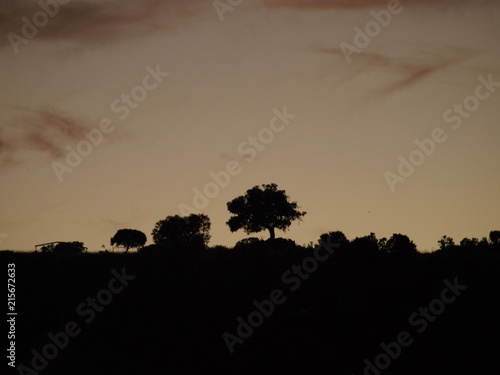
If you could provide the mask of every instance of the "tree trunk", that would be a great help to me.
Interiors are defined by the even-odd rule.
[[[270,240],[274,240],[275,238],[275,228],[273,227],[269,227],[268,229],[270,233]]]

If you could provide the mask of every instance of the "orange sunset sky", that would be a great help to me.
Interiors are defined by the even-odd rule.
[[[194,207],[195,188],[210,195],[199,212],[209,215],[212,225],[210,245],[231,245],[248,235],[229,232],[226,203],[255,185],[277,183],[307,214],[301,223],[294,223],[288,232],[276,232],[301,244],[316,241],[321,233],[341,229],[349,239],[375,232],[379,238],[398,233],[407,234],[422,252],[437,249],[437,240],[444,234],[455,238],[487,236],[490,230],[500,229],[500,68],[500,1],[467,0],[406,1],[316,0],[253,0],[101,1],[97,0],[1,2],[0,139],[0,249],[32,250],[35,244],[52,241],[81,241],[92,250],[100,250],[121,227],[142,230],[151,244],[151,231],[158,220]],[[226,170],[229,162],[233,173],[225,185],[214,190],[213,175]],[[79,150],[81,160],[67,154]]]

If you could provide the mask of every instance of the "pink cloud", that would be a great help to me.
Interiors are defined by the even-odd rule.
[[[61,157],[65,152],[65,148],[69,143],[82,140],[86,131],[92,128],[90,120],[78,119],[64,112],[51,108],[44,108],[36,110],[29,110],[25,109],[13,118],[9,123],[5,124],[0,132],[0,170],[16,165],[22,162],[23,160],[21,155],[23,151],[33,151],[38,153],[47,155],[53,159]]]

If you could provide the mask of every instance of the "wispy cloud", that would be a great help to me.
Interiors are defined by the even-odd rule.
[[[53,159],[61,157],[65,152],[65,148],[70,142],[79,141],[84,137],[84,133],[92,128],[92,121],[78,118],[67,113],[53,108],[43,108],[34,110],[28,109],[19,109],[16,115],[10,120],[3,124],[0,130],[0,171],[11,166],[21,163],[23,160],[22,155],[23,151],[33,151],[38,153],[47,155]]]
[[[104,0],[100,1],[92,0],[72,0],[66,4],[60,5],[58,13],[44,26],[39,29],[36,39],[49,40],[65,40],[89,43],[103,43],[119,39],[140,36],[160,30],[174,30],[187,20],[201,13],[202,8],[211,6],[211,2],[204,2],[200,0],[173,1],[163,0]],[[23,25],[22,18],[27,17],[30,21],[34,14],[41,10],[37,1],[3,1],[0,5],[0,34],[5,35],[11,32],[22,36],[21,29]],[[2,39],[4,47],[9,44],[6,36]]]
[[[384,7],[389,3],[389,0],[306,0],[261,0],[262,5],[269,8],[290,8],[298,10],[314,10],[337,9],[352,9]],[[458,5],[466,3],[486,3],[496,1],[494,0],[400,0],[400,4],[427,5]]]
[[[400,57],[365,51],[353,56],[353,60],[351,64],[345,64],[344,52],[339,48],[313,48],[314,52],[324,53],[336,58],[336,61],[347,67],[339,74],[339,70],[331,70],[331,74],[335,73],[339,78],[336,79],[335,86],[350,80],[356,79],[372,72],[381,73],[385,72],[391,75],[392,78],[386,83],[370,92],[370,95],[388,95],[401,90],[410,88],[420,83],[431,76],[453,66],[466,61],[478,55],[480,51],[449,46],[436,46],[433,48],[428,46],[425,51],[415,53],[411,56],[402,58]],[[433,52],[438,48],[439,52]]]

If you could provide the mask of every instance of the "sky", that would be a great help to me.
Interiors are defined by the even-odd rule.
[[[226,204],[255,185],[275,183],[308,214],[278,235],[303,244],[316,241],[322,233],[340,230],[350,239],[374,232],[379,238],[398,233],[409,235],[420,251],[433,251],[444,234],[458,241],[465,237],[482,237],[500,228],[500,146],[500,43],[500,1],[473,0],[401,1],[324,0],[120,1],[80,0],[41,1],[1,2],[0,85],[0,249],[33,250],[36,244],[54,241],[83,241],[90,251],[99,251],[120,228],[143,230],[152,244],[151,232],[156,222],[174,214],[207,213],[212,224],[210,245],[231,246],[248,235],[241,231],[231,233],[226,223],[230,216]],[[267,238],[268,232],[250,235]]]

